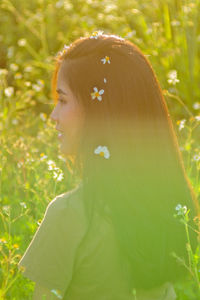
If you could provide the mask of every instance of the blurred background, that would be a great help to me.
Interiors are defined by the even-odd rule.
[[[198,197],[200,193],[200,182],[199,178],[200,162],[200,24],[200,2],[196,0],[153,0],[114,0],[99,1],[91,0],[0,0],[0,218],[0,299],[32,299],[34,283],[22,276],[17,269],[17,263],[27,247],[43,217],[47,204],[57,195],[66,191],[76,185],[78,178],[74,175],[70,162],[65,159],[60,152],[55,124],[51,122],[49,116],[54,106],[51,90],[51,76],[53,71],[55,54],[63,49],[64,45],[68,45],[81,36],[90,36],[94,31],[101,30],[108,34],[116,34],[135,43],[148,58],[154,69],[163,91],[179,142],[187,174]],[[192,288],[192,284],[199,284],[198,273],[194,282],[187,282],[177,287],[179,299],[196,299]],[[200,260],[197,252],[194,256],[196,263]]]

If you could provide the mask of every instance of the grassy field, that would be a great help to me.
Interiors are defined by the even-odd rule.
[[[0,273],[0,299],[19,300],[32,299],[34,283],[23,277],[17,268],[17,263],[30,242],[42,218],[47,205],[55,196],[72,188],[77,179],[59,151],[57,135],[49,116],[53,108],[53,101],[50,88],[51,77],[53,66],[53,58],[62,48],[81,36],[88,36],[97,30],[102,30],[106,33],[119,35],[135,43],[149,59],[155,71],[161,85],[179,141],[185,164],[186,170],[195,191],[199,197],[200,191],[200,182],[199,178],[200,164],[200,18],[200,2],[196,0],[191,1],[181,0],[143,0],[139,1],[133,0],[98,1],[92,0],[0,0],[0,146],[0,260],[1,264]],[[191,263],[188,267],[188,281],[175,286],[179,300],[195,299],[200,295],[199,274],[200,270],[199,261],[199,248],[195,253],[188,253],[191,257]],[[187,219],[189,215],[181,210],[179,215],[184,221],[187,235]]]

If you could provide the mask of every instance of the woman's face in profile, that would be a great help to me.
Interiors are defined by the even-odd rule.
[[[58,102],[52,112],[50,116],[51,119],[56,122],[56,129],[58,130],[60,143],[61,147],[61,151],[65,154],[74,154],[76,150],[84,120],[84,111],[82,107],[78,102],[76,98],[73,94],[68,85],[64,76],[64,71],[63,73],[64,67],[66,73],[66,67],[67,63],[64,61],[61,65],[58,72],[57,82]]]

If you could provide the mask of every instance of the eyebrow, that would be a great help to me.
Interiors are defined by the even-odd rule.
[[[68,94],[60,89],[56,89],[57,94],[58,93],[61,93],[66,95]]]

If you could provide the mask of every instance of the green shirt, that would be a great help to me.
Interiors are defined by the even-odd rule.
[[[87,222],[83,202],[81,197],[82,187],[82,182],[79,186],[72,190],[57,196],[48,204],[43,219],[18,265],[20,269],[22,266],[23,275],[42,286],[50,290],[57,290],[64,300],[134,300],[134,296],[131,293],[129,264],[125,261],[121,262],[115,237],[114,230],[108,218],[104,218],[95,213],[95,221],[86,238],[82,241],[85,235],[87,227]],[[176,295],[172,285],[170,284],[164,287],[159,295],[166,293],[166,296],[154,298],[154,300],[172,300],[176,299]],[[136,298],[139,300],[148,300],[145,298]]]

